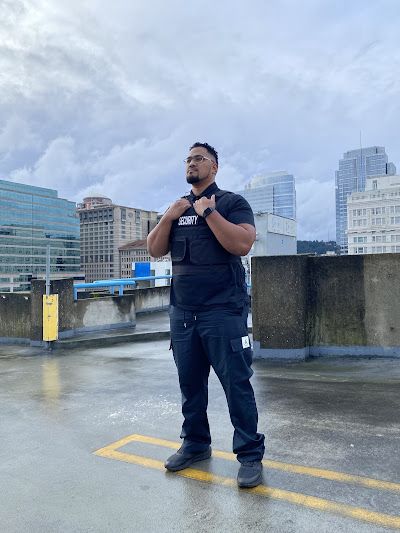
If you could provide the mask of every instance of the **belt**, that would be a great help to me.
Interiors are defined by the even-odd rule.
[[[172,265],[172,275],[181,275],[199,273],[203,273],[214,272],[216,271],[221,272],[230,268],[230,265],[234,264],[233,262],[231,263],[220,264],[202,265]]]

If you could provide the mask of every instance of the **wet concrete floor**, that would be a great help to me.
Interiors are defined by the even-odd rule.
[[[400,528],[400,361],[371,359],[318,359],[303,363],[281,364],[255,360],[253,382],[259,409],[259,430],[265,432],[267,448],[263,487],[259,490],[238,490],[235,484],[238,464],[231,456],[217,453],[208,461],[196,464],[187,478],[165,472],[161,464],[172,451],[170,441],[178,443],[181,420],[178,383],[168,340],[81,350],[59,350],[49,354],[34,348],[0,346],[0,530],[6,532],[244,532],[372,532]],[[213,450],[231,452],[232,430],[222,389],[213,373],[210,379],[209,417],[213,438]],[[113,443],[133,434],[138,436],[106,448]]]

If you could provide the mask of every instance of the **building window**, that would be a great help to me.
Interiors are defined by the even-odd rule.
[[[365,236],[362,236],[358,237],[354,237],[353,242],[356,243],[362,243],[367,242],[367,237]]]

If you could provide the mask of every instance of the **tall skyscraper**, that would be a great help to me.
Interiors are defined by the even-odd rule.
[[[76,206],[74,202],[59,198],[56,190],[0,180],[0,292],[29,291],[31,278],[44,276],[46,271],[46,256],[47,246],[50,245],[50,265],[51,277],[61,278],[66,277],[84,278],[80,268],[80,241],[79,220],[76,214]]]
[[[367,176],[396,175],[396,166],[392,163],[388,162],[388,158],[384,147],[374,146],[349,151],[345,153],[339,163],[339,170],[335,172],[336,180],[336,240],[340,248],[342,254],[348,254],[347,223],[347,197],[354,192],[363,192],[365,188]]]
[[[284,171],[282,172],[276,172],[259,176],[255,176],[245,187],[245,189],[237,192],[247,200],[255,213],[270,213],[284,217],[294,219],[296,218],[296,200],[295,181],[294,176]]]
[[[157,225],[157,212],[138,209],[113,204],[112,200],[104,196],[99,195],[91,197],[84,198],[83,203],[78,205],[78,212],[80,220],[81,236],[81,260],[87,282],[104,279],[120,278],[122,274],[119,248],[129,242],[147,238],[148,233]]]

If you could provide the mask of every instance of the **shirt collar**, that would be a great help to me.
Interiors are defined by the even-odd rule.
[[[194,195],[193,191],[191,189],[190,194],[190,196],[193,201],[194,201],[202,197],[211,195],[215,193],[219,190],[219,188],[215,182],[214,182],[208,186],[199,196]]]

